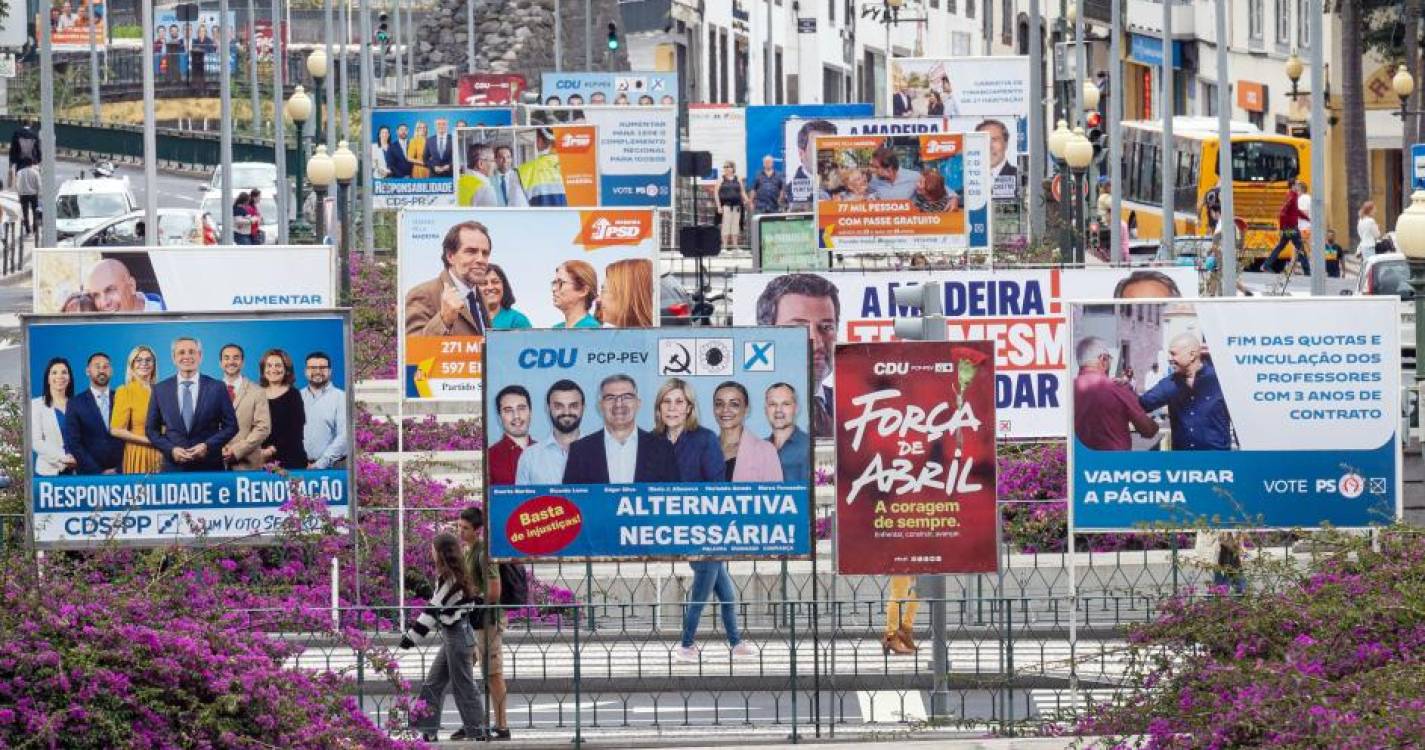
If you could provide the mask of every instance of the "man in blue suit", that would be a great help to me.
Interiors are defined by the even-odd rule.
[[[238,430],[237,418],[224,383],[199,373],[202,356],[201,344],[193,337],[176,338],[172,346],[172,358],[178,374],[154,385],[145,431],[153,446],[162,453],[164,472],[195,471],[223,471],[224,467],[221,451],[224,446],[234,438]]]
[[[122,464],[123,442],[111,435],[110,428],[114,391],[109,386],[113,374],[109,357],[100,351],[90,355],[86,366],[89,388],[71,400],[62,429],[66,451],[76,459],[76,473],[83,475],[116,474]]]
[[[440,117],[435,119],[435,134],[427,139],[425,143],[423,158],[426,165],[430,168],[432,177],[441,178],[450,178],[452,174],[452,156],[453,140],[449,130],[447,118]]]
[[[605,378],[601,384],[599,404],[604,422],[604,428],[571,444],[563,478],[564,484],[619,484],[679,481],[677,465],[671,443],[666,439],[636,427],[635,420],[640,404],[635,381],[626,374],[615,374]]]
[[[407,150],[409,142],[409,131],[407,125],[401,123],[397,128],[397,137],[388,144],[386,155],[386,162],[392,178],[410,178],[412,174],[412,166],[407,156]]]

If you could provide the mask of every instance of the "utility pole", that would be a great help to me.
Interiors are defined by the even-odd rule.
[[[361,171],[362,191],[362,247],[367,261],[374,257],[373,201],[373,165],[371,161],[371,149],[366,144],[373,142],[372,125],[372,108],[375,104],[371,49],[372,25],[369,0],[360,0],[359,8],[361,43],[359,47],[361,74],[360,92],[361,96],[362,144],[360,159],[365,166]]]
[[[54,71],[51,29],[49,21],[52,2],[41,3],[39,19],[40,72],[41,80],[40,155],[42,221],[37,236],[36,246],[51,247],[56,244],[56,212],[52,206],[44,205],[53,199],[57,192],[55,169],[56,148],[54,122]]]
[[[231,85],[232,45],[233,28],[229,13],[229,0],[219,0],[220,96],[220,156],[222,172],[221,188],[223,196],[220,200],[222,221],[221,244],[233,245],[233,203],[235,199],[232,169],[232,140],[233,134]],[[157,225],[148,228],[150,244],[158,245],[159,234]]]
[[[248,49],[250,98],[252,134],[256,138],[260,138],[262,134],[262,121],[257,58],[256,27],[256,13],[254,0],[247,0],[248,32]],[[273,24],[273,33],[277,32],[275,18]]]
[[[1311,165],[1314,185],[1310,186],[1311,196],[1310,216],[1311,220],[1310,256],[1312,269],[1311,277],[1311,292],[1313,296],[1325,295],[1325,236],[1328,224],[1325,202],[1326,168],[1326,150],[1329,139],[1326,123],[1324,93],[1326,84],[1324,64],[1323,9],[1322,0],[1307,0],[1311,53]],[[1344,33],[1355,33],[1353,29]]]
[[[1108,112],[1109,148],[1105,164],[1112,174],[1110,181],[1111,210],[1108,219],[1110,231],[1110,257],[1114,265],[1127,261],[1122,252],[1122,191],[1123,163],[1122,125],[1124,106],[1124,85],[1122,60],[1123,0],[1112,0],[1110,38],[1110,67]],[[1222,4],[1228,0],[1218,0]]]
[[[100,72],[97,38],[97,26],[92,9],[94,5],[90,4],[91,11],[88,24],[90,53],[90,89],[92,112],[92,121],[94,125],[99,125],[101,121],[101,101],[99,80]]]
[[[289,243],[289,226],[294,210],[289,204],[287,185],[284,110],[284,75],[285,71],[284,38],[285,25],[281,24],[281,0],[271,0],[272,35],[273,91],[274,162],[276,169],[277,189],[275,198],[279,216],[278,223],[278,244],[285,245]],[[296,206],[294,212],[300,212],[301,206]]]
[[[1173,115],[1174,109],[1174,52],[1172,24],[1173,0],[1163,0],[1162,40],[1160,72],[1160,105],[1162,117],[1161,181],[1162,225],[1160,257],[1176,258],[1175,241],[1175,182],[1177,162],[1174,145]]]
[[[393,35],[395,42],[394,48],[395,62],[395,72],[397,88],[397,102],[399,106],[405,106],[404,65],[404,57],[401,52],[400,45],[405,40],[402,32],[403,24],[400,4],[400,0],[394,0],[394,18]]]
[[[324,0],[324,43],[327,69],[324,78],[324,91],[317,94],[319,107],[320,99],[324,97],[326,104],[326,137],[328,153],[334,153],[336,141],[336,120],[337,116],[335,90],[335,73],[333,69],[337,63],[334,50],[333,39],[335,33],[333,0]],[[316,141],[322,137],[322,133],[314,133],[313,137]]]
[[[158,224],[157,203],[157,160],[154,65],[150,63],[142,65],[144,113],[143,145],[144,151],[145,214],[146,244],[158,244],[148,240],[149,232],[156,233]],[[153,0],[142,0],[141,4],[144,44],[146,48],[154,42]],[[42,93],[52,90],[52,79],[47,86],[43,77],[50,68],[49,64],[42,64]],[[49,24],[40,24],[47,29]],[[44,118],[51,123],[53,118]],[[47,32],[42,32],[47,40]]]
[[[1030,220],[1030,239],[1032,243],[1043,237],[1045,228],[1043,197],[1044,169],[1045,155],[1047,151],[1044,127],[1044,105],[1045,94],[1043,76],[1044,57],[1043,52],[1041,0],[1032,0],[1029,13],[1030,99],[1028,128],[1029,178],[1027,189]],[[1034,101],[1037,96],[1040,100]]]
[[[1219,294],[1225,296],[1235,296],[1237,267],[1236,237],[1231,137],[1232,102],[1229,91],[1228,64],[1228,49],[1230,42],[1228,19],[1229,9],[1229,0],[1216,0],[1218,134],[1219,138],[1219,185],[1221,265],[1220,269],[1221,287]]]

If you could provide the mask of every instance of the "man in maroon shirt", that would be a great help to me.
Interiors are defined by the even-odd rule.
[[[1300,208],[1300,195],[1305,192],[1305,184],[1299,181],[1293,181],[1283,205],[1279,211],[1278,221],[1279,225],[1279,241],[1263,265],[1263,271],[1277,272],[1278,258],[1289,242],[1294,246],[1295,257],[1300,259],[1303,273],[1310,275],[1309,257],[1304,248],[1300,230],[1300,223],[1305,217]]]
[[[1109,374],[1112,356],[1104,341],[1096,337],[1087,337],[1079,342],[1076,348],[1076,357],[1079,367],[1074,383],[1074,429],[1078,440],[1090,449],[1123,451],[1130,450],[1132,445],[1129,429],[1130,423],[1143,437],[1152,437],[1158,433],[1159,425],[1142,409],[1137,396],[1129,386],[1113,379]]]
[[[515,484],[516,471],[521,453],[534,442],[529,435],[531,404],[529,393],[523,386],[510,385],[500,391],[495,400],[504,435],[501,439],[489,447],[487,454],[489,465],[489,480],[491,486],[509,486]]]

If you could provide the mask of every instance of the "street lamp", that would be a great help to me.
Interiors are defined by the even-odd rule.
[[[1064,148],[1064,157],[1069,167],[1072,178],[1071,184],[1073,212],[1077,220],[1074,247],[1074,261],[1081,264],[1084,260],[1084,249],[1086,245],[1087,222],[1081,194],[1085,171],[1093,159],[1093,146],[1084,134],[1082,128],[1076,128],[1066,142]]]
[[[1085,79],[1081,87],[1083,108],[1085,112],[1089,112],[1097,110],[1100,101],[1101,91],[1096,83]]]
[[[325,206],[324,201],[328,189],[335,179],[335,166],[332,159],[328,154],[324,144],[318,144],[313,155],[306,163],[307,178],[316,194],[315,208],[316,234],[319,242],[324,241],[326,235],[325,222]]]
[[[1409,118],[1425,114],[1423,110],[1410,110],[1409,101],[1415,90],[1415,81],[1407,66],[1402,63],[1392,79],[1392,87],[1400,102],[1400,109],[1392,113],[1401,118],[1404,127],[1402,155],[1403,163],[1402,169],[1404,194],[1410,194],[1414,184],[1413,174],[1414,170],[1411,149],[1412,144],[1405,142],[1409,129]]]
[[[313,130],[314,142],[322,139],[322,118],[323,82],[328,73],[328,59],[325,50],[319,47],[309,54],[306,60],[306,66],[315,83],[314,90],[316,94],[315,118]]]
[[[347,140],[341,140],[332,158],[334,176],[338,186],[338,205],[340,232],[339,241],[340,275],[340,299],[343,306],[350,304],[350,213],[348,205],[350,197],[350,187],[358,168],[357,156],[349,149]]]
[[[1308,95],[1304,92],[1300,92],[1298,87],[1299,81],[1304,71],[1304,64],[1294,50],[1284,64],[1284,71],[1291,83],[1291,91],[1286,95],[1294,101],[1301,96]]]
[[[1396,244],[1408,261],[1410,269],[1410,282],[1414,292],[1416,351],[1415,375],[1417,390],[1417,404],[1420,404],[1420,387],[1425,378],[1425,190],[1412,193],[1410,206],[1398,217],[1395,232]]]
[[[295,86],[294,92],[287,102],[285,108],[287,115],[294,121],[296,132],[296,189],[295,194],[297,206],[296,219],[293,227],[300,235],[306,232],[308,228],[302,216],[304,203],[303,198],[304,166],[302,129],[312,112],[312,101],[300,84]]]
[[[1048,146],[1051,156],[1058,162],[1062,162],[1064,158],[1064,151],[1066,144],[1066,140],[1072,136],[1072,132],[1067,127],[1066,121],[1061,119],[1057,123],[1055,130],[1048,137]]]

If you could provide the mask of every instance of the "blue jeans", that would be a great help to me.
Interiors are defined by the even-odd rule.
[[[681,644],[685,647],[692,646],[702,613],[714,592],[720,603],[722,620],[730,645],[735,646],[742,642],[737,619],[735,592],[725,563],[718,561],[690,562],[694,575],[689,600],[685,610]]]
[[[1246,579],[1244,574],[1239,570],[1234,572],[1222,571],[1220,570],[1213,573],[1213,585],[1221,587],[1226,586],[1230,586],[1231,591],[1237,595],[1241,595],[1245,593],[1246,585]]]

